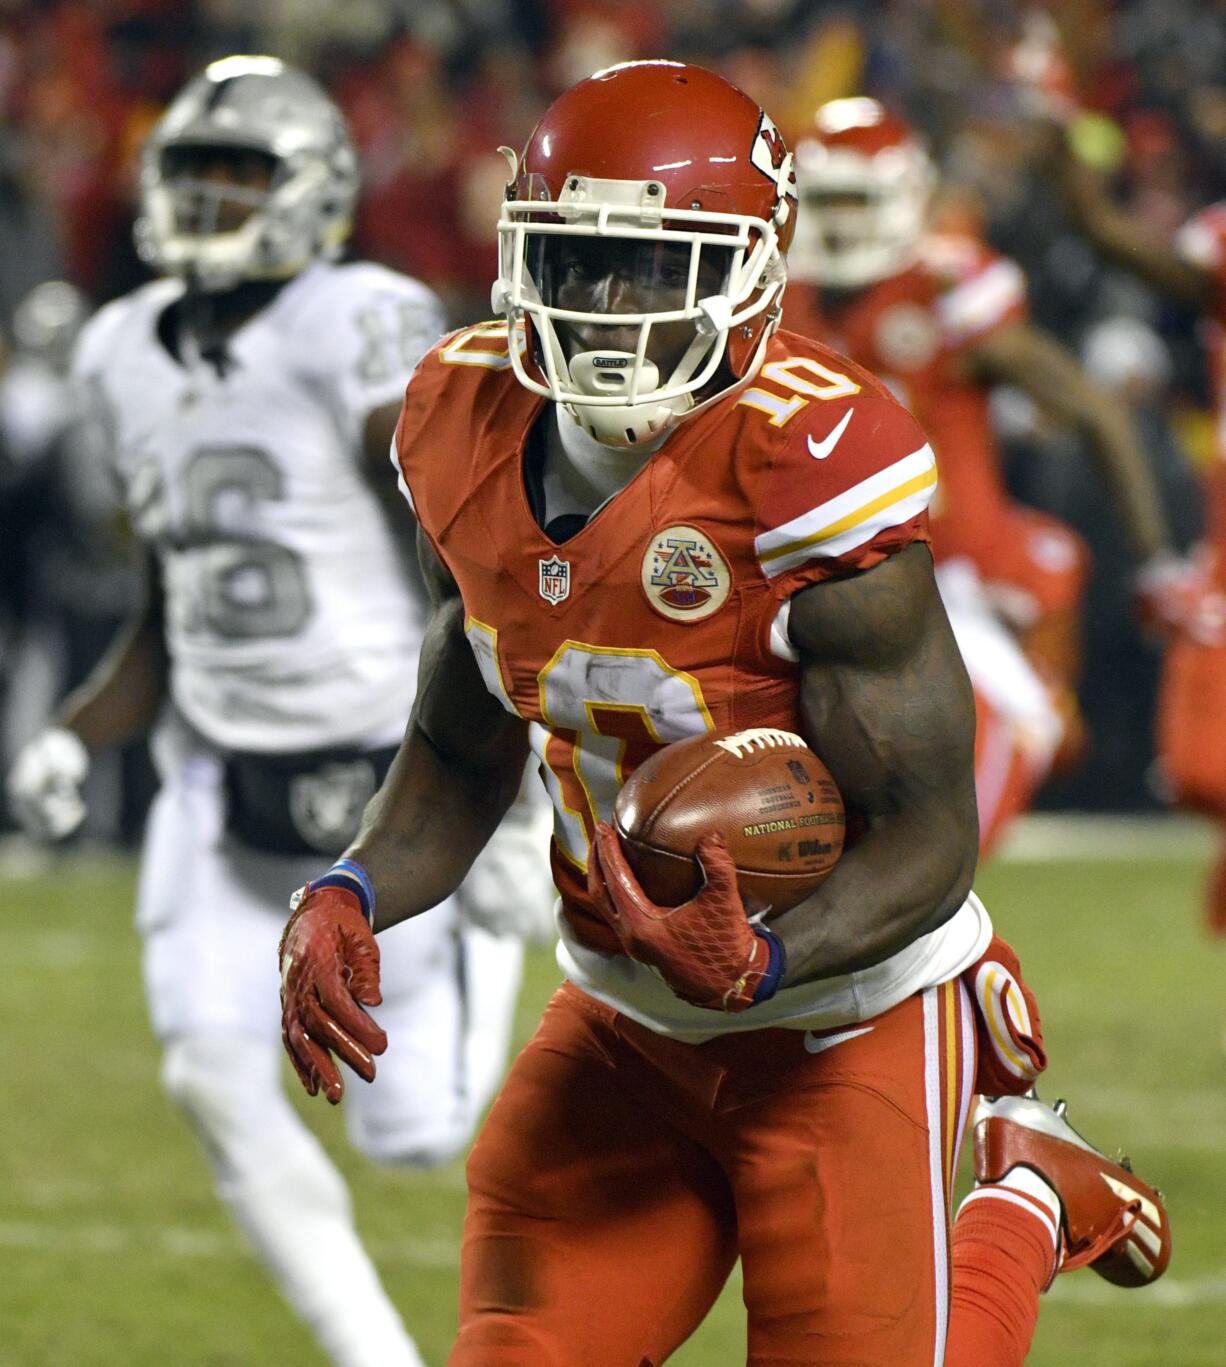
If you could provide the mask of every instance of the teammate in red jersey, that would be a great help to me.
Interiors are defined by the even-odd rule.
[[[377,930],[426,910],[454,886],[505,808],[530,745],[554,802],[562,986],[507,1080],[470,1158],[457,1342],[450,1360],[461,1367],[661,1364],[701,1321],[738,1255],[744,1265],[750,1363],[1020,1363],[1033,1330],[1039,1292],[1065,1259],[1147,1281],[1165,1267],[1170,1237],[1157,1195],[1076,1137],[1057,1111],[1014,1094],[982,1118],[982,1183],[951,1232],[950,1180],[973,1092],[1022,1093],[1045,1063],[1034,1000],[970,886],[976,855],[971,692],[935,588],[925,520],[936,471],[923,431],[869,373],[818,344],[776,329],[795,208],[790,158],[772,121],[740,91],[695,66],[646,61],[602,71],[559,97],[516,158],[499,228],[503,263],[494,298],[507,320],[454,333],[427,356],[409,385],[394,448],[438,606],[424,652],[419,702],[399,757],[346,859],[302,891],[282,942],[284,1038],[306,1088],[338,1100],[343,1086],[332,1052],[369,1079],[385,1039],[361,1009],[379,1000]],[[749,922],[720,839],[703,842],[706,887],[681,909],[653,907],[633,878],[608,823],[618,787],[644,755],[673,740],[724,728],[766,746],[780,729],[800,730],[824,757],[864,832],[813,898],[766,924]]]
[[[1210,204],[1191,218],[1171,242],[1157,241],[1126,209],[1114,202],[1100,176],[1074,155],[1061,128],[1053,128],[1049,144],[1051,170],[1076,223],[1106,257],[1170,296],[1201,311],[1206,318],[1212,384],[1217,410],[1217,451],[1205,479],[1206,534],[1195,558],[1203,577],[1203,591],[1185,593],[1178,605],[1180,630],[1168,648],[1159,703],[1158,754],[1177,803],[1214,817],[1223,830],[1222,850],[1208,883],[1206,908],[1208,924],[1215,933],[1226,936],[1226,201]]]
[[[1025,280],[1019,268],[971,236],[930,233],[926,221],[936,173],[922,142],[909,126],[875,100],[853,97],[824,104],[796,148],[800,218],[790,257],[784,323],[825,339],[883,378],[923,425],[937,454],[941,483],[932,511],[933,551],[939,566],[952,566],[945,597],[976,688],[980,717],[976,762],[982,838],[986,846],[1044,778],[1063,720],[1066,754],[1076,754],[1079,729],[1073,691],[1079,669],[1080,608],[1088,566],[1082,539],[1058,519],[1013,501],[1006,489],[988,406],[991,385],[1006,381],[1028,392],[1049,414],[1086,434],[1119,509],[1145,584],[1178,573],[1151,474],[1129,417],[1113,397],[1090,381],[1065,347],[1028,320]],[[1016,635],[1056,706],[1056,726],[1044,722],[1043,687],[971,607],[968,568],[977,574],[991,609]],[[965,616],[975,629],[958,630]]]

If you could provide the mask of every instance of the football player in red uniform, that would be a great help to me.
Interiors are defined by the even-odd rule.
[[[1177,604],[1179,630],[1167,649],[1159,705],[1158,746],[1163,770],[1178,803],[1211,816],[1223,827],[1222,850],[1207,887],[1207,919],[1212,931],[1226,936],[1226,200],[1205,207],[1182,227],[1172,242],[1156,241],[1126,209],[1114,202],[1100,176],[1073,154],[1062,129],[1054,128],[1049,145],[1051,168],[1074,220],[1100,251],[1117,265],[1142,277],[1157,289],[1201,311],[1209,324],[1206,332],[1217,413],[1217,451],[1205,479],[1206,532],[1196,558],[1204,582],[1200,592],[1186,593]]]
[[[663,61],[620,65],[578,84],[552,104],[511,169],[495,298],[506,319],[445,338],[409,383],[394,449],[438,606],[423,656],[420,698],[400,755],[345,860],[302,890],[282,943],[285,1042],[308,1092],[342,1093],[335,1054],[367,1078],[385,1038],[361,1008],[379,1000],[377,930],[426,910],[456,884],[508,802],[530,746],[554,801],[562,986],[508,1078],[469,1160],[458,1338],[450,1361],[463,1367],[661,1364],[703,1318],[738,1255],[744,1265],[750,1363],[1021,1363],[1042,1289],[1064,1261],[1138,1284],[1161,1273],[1170,1236],[1156,1193],[1077,1138],[1059,1112],[1022,1095],[1044,1063],[1035,1003],[970,885],[977,852],[970,689],[934,583],[926,526],[936,467],[922,430],[876,379],[825,347],[776,329],[795,208],[790,158],[772,121],[737,89],[700,68]],[[828,764],[864,832],[812,898],[767,923],[748,919],[721,839],[703,841],[704,890],[677,909],[652,906],[629,870],[608,820],[621,782],[647,753],[686,736],[733,729],[747,745],[769,745],[781,728],[804,733]],[[1004,1096],[975,1123],[981,1182],[951,1230],[950,1178],[974,1091]]]
[[[936,172],[922,142],[909,125],[871,98],[835,100],[821,107],[795,152],[801,211],[791,254],[784,323],[830,342],[881,377],[919,420],[936,451],[941,483],[932,508],[933,550],[938,566],[954,566],[943,589],[976,689],[980,717],[976,759],[982,837],[985,847],[1045,778],[1063,722],[1065,755],[1076,755],[1080,730],[1073,691],[1079,669],[1079,617],[1088,556],[1080,538],[1060,520],[1014,501],[1006,489],[988,407],[990,386],[1004,381],[1026,391],[1053,417],[1085,433],[1117,505],[1145,585],[1178,573],[1154,484],[1131,422],[1114,398],[1089,380],[1066,347],[1028,321],[1025,280],[1019,268],[974,237],[928,231],[928,213]],[[1056,709],[1056,727],[1043,726],[1042,694],[1031,671],[999,642],[985,651],[990,626],[958,630],[970,608],[967,575],[973,568],[992,612],[1015,634]]]

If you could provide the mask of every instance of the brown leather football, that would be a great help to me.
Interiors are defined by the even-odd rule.
[[[628,860],[647,894],[659,905],[677,905],[693,897],[703,882],[694,852],[701,836],[722,833],[737,867],[739,889],[751,914],[764,909],[769,916],[798,904],[822,882],[842,854],[846,822],[841,796],[827,769],[800,737],[784,730],[761,727],[730,733],[702,735],[671,744],[646,759],[621,788],[615,803],[614,822]]]

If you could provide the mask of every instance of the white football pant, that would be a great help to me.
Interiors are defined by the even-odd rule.
[[[154,802],[145,839],[136,920],[144,939],[144,977],[153,1026],[164,1047],[163,1084],[192,1120],[213,1169],[217,1190],[293,1305],[340,1367],[419,1367],[419,1357],[356,1235],[345,1183],[285,1096],[288,1066],[281,1055],[278,950],[290,892],[326,867],[326,859],[268,856],[241,846],[225,833],[221,761],[174,722],[160,727],[154,748],[164,784]],[[520,941],[461,925],[451,902],[380,934],[383,1004],[372,1012],[391,1040],[373,1085],[347,1075],[344,1111],[349,1134],[360,1151],[383,1163],[433,1164],[461,1153],[504,1071],[523,955]]]

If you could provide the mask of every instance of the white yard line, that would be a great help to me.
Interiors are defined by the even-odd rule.
[[[148,1227],[132,1227],[110,1224],[79,1225],[68,1227],[25,1221],[0,1221],[0,1249],[61,1254],[93,1254],[106,1257],[124,1254],[152,1255],[159,1258],[246,1260],[254,1257],[236,1234],[207,1228],[176,1225]],[[365,1240],[366,1249],[379,1261],[429,1268],[459,1268],[459,1240],[408,1235],[390,1240]]]
[[[1180,814],[1128,815],[1091,815],[1071,813],[1038,813],[1024,816],[1011,827],[996,857],[1007,862],[1052,862],[1061,860],[1130,858],[1135,859],[1191,858],[1208,860],[1213,855],[1218,837],[1214,824],[1193,816]]]
[[[97,962],[105,958],[128,960],[131,956],[131,948],[127,941],[119,942],[112,931],[93,931],[53,927],[36,929],[10,928],[5,956],[6,962],[20,968],[61,972],[75,969],[84,964]]]
[[[47,847],[18,834],[0,834],[0,880],[22,881],[46,878],[61,872],[76,877],[99,875],[111,877],[135,869],[136,857],[131,853],[92,843],[72,848]]]

